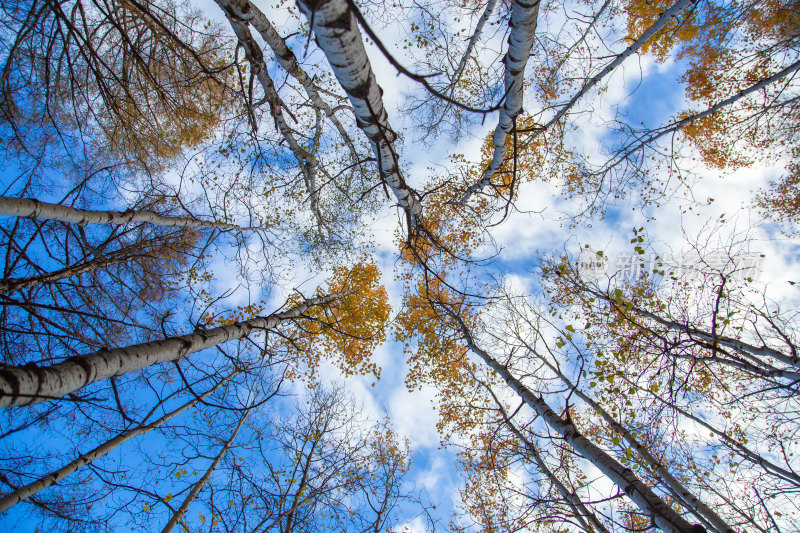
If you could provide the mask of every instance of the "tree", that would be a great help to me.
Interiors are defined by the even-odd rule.
[[[794,316],[739,280],[735,253],[722,268],[706,268],[701,283],[680,279],[660,258],[641,276],[602,285],[587,282],[567,258],[549,259],[535,275],[540,296],[510,294],[494,279],[502,274],[499,228],[528,208],[526,191],[552,184],[561,221],[578,229],[620,218],[620,206],[639,205],[651,222],[658,208],[707,174],[744,168],[782,155],[771,186],[755,203],[792,233],[797,142],[798,21],[794,7],[777,2],[581,2],[557,6],[533,1],[355,3],[348,0],[303,0],[280,17],[246,0],[216,0],[218,24],[170,1],[75,1],[56,3],[24,2],[2,7],[2,102],[4,272],[0,285],[2,356],[0,406],[10,406],[4,504],[35,505],[43,520],[80,530],[128,515],[139,527],[378,531],[389,528],[401,503],[427,508],[401,485],[410,457],[385,421],[359,421],[346,394],[319,386],[318,376],[334,366],[341,375],[381,375],[370,354],[387,338],[389,299],[369,254],[376,250],[367,226],[391,204],[399,214],[396,268],[403,304],[391,326],[409,361],[408,385],[436,388],[443,443],[457,450],[464,478],[454,530],[563,530],[766,531],[793,526],[789,496],[798,489],[796,454],[798,359]],[[677,71],[687,98],[666,111],[641,114],[628,100],[649,104],[646,87],[605,104],[637,57]],[[417,134],[471,136],[480,121],[491,121],[477,154],[453,154],[447,166],[422,177],[412,168],[400,118]],[[413,86],[404,117],[391,117],[369,47]],[[291,420],[267,413],[286,391],[305,388],[310,405]],[[56,444],[36,451],[29,439],[35,428],[49,435],[68,434],[66,467]],[[110,461],[134,441],[145,460],[139,471]],[[306,273],[328,282],[302,294],[297,279]],[[645,254],[642,227],[634,234],[634,258]],[[77,441],[80,434],[94,435],[91,447]]]

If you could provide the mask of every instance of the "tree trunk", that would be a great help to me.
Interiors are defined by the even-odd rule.
[[[388,116],[382,101],[382,91],[377,82],[366,53],[356,19],[347,0],[322,0],[318,2],[299,0],[298,4],[311,23],[316,42],[325,54],[338,81],[348,96],[356,116],[357,124],[371,141],[377,159],[381,177],[391,188],[399,205],[407,214],[413,227],[422,215],[422,207],[417,192],[407,185],[399,167],[399,159],[394,147],[396,136],[388,121]]]
[[[243,21],[252,25],[271,49],[281,67],[301,84],[315,107],[323,111],[331,121],[350,148],[355,157],[356,151],[348,134],[330,106],[321,96],[320,90],[307,73],[303,70],[294,54],[263,12],[248,0],[216,0],[218,5],[224,9],[227,13],[234,14]]]
[[[30,404],[57,398],[80,389],[93,382],[144,368],[159,363],[177,360],[186,355],[232,340],[241,339],[256,331],[271,329],[285,321],[300,318],[313,306],[325,305],[341,297],[341,292],[329,295],[311,298],[288,310],[261,317],[183,335],[121,348],[104,350],[70,358],[60,363],[40,368],[32,364],[0,369],[0,407]]]
[[[694,511],[698,518],[706,520],[721,533],[735,533],[735,530],[731,527],[708,506],[698,498],[675,477],[662,463],[651,454],[647,447],[641,444],[623,425],[618,422],[600,405],[574,385],[556,366],[551,364],[547,359],[536,352],[532,352],[552,371],[557,375],[565,385],[596,412],[600,415],[605,422],[616,432],[647,462],[650,467],[685,505]]]
[[[0,282],[0,294],[4,294],[22,290],[42,285],[55,283],[61,280],[102,269],[129,261],[134,256],[117,252],[113,252],[92,259],[71,265],[59,270],[34,276],[30,276],[21,278],[10,278]]]
[[[504,58],[505,68],[504,82],[505,92],[505,99],[493,137],[494,150],[492,159],[481,180],[468,188],[459,203],[464,206],[473,194],[485,188],[505,161],[507,149],[507,138],[513,131],[516,119],[522,112],[524,81],[525,70],[532,46],[537,25],[540,0],[514,0],[511,13],[509,43],[508,52]]]
[[[223,222],[207,221],[185,216],[166,216],[147,210],[107,211],[84,210],[62,205],[45,202],[34,199],[6,197],[0,197],[0,215],[4,215],[38,219],[54,220],[81,225],[94,224],[120,225],[130,223],[141,222],[170,227],[190,227],[223,230],[246,231],[264,229],[257,226],[245,227]]]
[[[515,425],[490,387],[484,384],[484,386],[492,396],[503,419],[505,424],[524,445],[528,453],[534,460],[538,468],[549,480],[567,502],[586,531],[591,531],[587,521],[591,522],[592,528],[601,533],[609,533],[607,528],[583,502],[576,493],[568,489],[547,465],[532,442]]]
[[[791,75],[800,69],[800,59],[780,71],[740,91],[736,94],[717,103],[703,111],[687,117],[657,129],[645,137],[637,137],[635,141],[629,144],[610,162],[603,167],[602,172],[607,172],[625,160],[637,151],[663,137],[678,131],[690,124],[735,103],[753,93],[759,91],[776,82]]]
[[[317,159],[299,144],[292,129],[288,125],[283,113],[284,104],[281,99],[273,81],[269,74],[267,65],[260,47],[254,39],[247,23],[241,20],[239,14],[230,3],[219,0],[218,4],[224,11],[251,67],[253,73],[263,88],[276,128],[283,137],[298,163],[310,196],[312,210],[317,218],[321,230],[324,225],[324,218],[319,207],[319,196],[316,184],[316,176],[319,169]]]
[[[578,431],[577,427],[569,419],[564,419],[554,412],[541,396],[537,397],[520,381],[513,376],[508,369],[475,344],[467,327],[456,314],[448,309],[449,313],[460,325],[469,349],[479,357],[493,370],[498,373],[510,388],[577,452],[593,464],[627,495],[645,514],[652,517],[658,527],[668,533],[685,533],[704,530],[701,525],[696,529],[657,495],[629,469],[625,467]]]
[[[143,424],[136,428],[128,431],[113,438],[103,444],[84,454],[62,467],[33,482],[26,485],[5,496],[0,499],[0,513],[43,490],[55,484],[81,468],[106,455],[119,446],[137,436],[142,435],[156,428],[192,407],[215,391],[238,372],[234,372],[229,376],[206,392],[175,410],[166,414],[157,420],[149,424]]]
[[[577,102],[603,79],[612,72],[633,54],[637,52],[659,31],[672,20],[680,11],[697,2],[697,0],[680,0],[664,11],[661,15],[643,34],[596,75],[585,83],[581,88],[569,101],[562,105],[560,110],[542,127],[536,129],[522,146],[527,146],[536,138],[554,124],[558,122]]]
[[[251,411],[248,409],[241,417],[235,429],[200,480],[193,486],[186,498],[178,509],[173,515],[163,529],[161,533],[169,533],[182,518],[188,508],[208,481],[221,460],[228,452],[230,447]]]

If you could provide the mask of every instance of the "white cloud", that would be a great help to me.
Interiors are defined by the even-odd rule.
[[[395,427],[400,435],[408,438],[413,449],[436,447],[439,443],[439,436],[435,426],[439,417],[433,407],[435,399],[435,391],[430,387],[424,387],[420,390],[408,391],[404,385],[394,388],[390,393],[388,403],[388,410]]]

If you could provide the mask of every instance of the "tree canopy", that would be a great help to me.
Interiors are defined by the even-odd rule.
[[[699,0],[459,1],[300,0],[293,2],[137,0],[18,0],[0,7],[0,145],[2,278],[0,282],[0,523],[19,531],[304,531],[771,532],[794,531],[800,526],[800,368],[798,242],[800,203],[800,3]]]

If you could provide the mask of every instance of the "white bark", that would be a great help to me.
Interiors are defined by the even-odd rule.
[[[633,43],[613,60],[596,75],[584,84],[581,88],[569,101],[562,105],[560,110],[544,125],[525,141],[525,147],[542,133],[562,118],[575,104],[579,100],[600,82],[604,78],[612,72],[629,57],[640,50],[648,41],[680,12],[685,8],[697,2],[697,0],[680,0],[669,8]]]
[[[0,215],[4,215],[38,219],[54,220],[81,225],[94,224],[119,225],[139,222],[170,227],[190,227],[240,231],[264,229],[258,226],[252,227],[244,227],[233,224],[221,222],[200,220],[192,217],[172,216],[166,216],[147,210],[105,211],[87,210],[25,198],[0,197]]]
[[[192,407],[201,400],[210,395],[238,372],[235,372],[206,392],[173,411],[166,414],[154,422],[142,425],[119,435],[77,458],[66,465],[33,482],[26,485],[5,496],[0,499],[0,513],[22,501],[55,484],[81,468],[104,456],[124,443],[136,437],[159,427],[168,421]]]
[[[330,106],[320,95],[320,90],[307,73],[302,69],[295,55],[262,11],[248,0],[215,0],[227,13],[237,16],[243,22],[251,24],[261,36],[274,53],[279,64],[284,69],[302,85],[312,103],[329,118],[350,148],[356,158],[355,149],[346,131]]]
[[[334,74],[348,96],[356,116],[358,125],[371,141],[377,159],[381,177],[391,189],[398,204],[409,216],[412,227],[416,225],[422,215],[422,208],[417,192],[408,186],[400,171],[399,159],[394,147],[396,136],[388,121],[388,116],[382,101],[382,90],[378,85],[366,53],[355,16],[351,11],[347,0],[322,0],[318,2],[299,0],[298,4],[311,23],[316,42],[325,54]]]
[[[561,418],[544,400],[541,396],[537,397],[518,380],[512,376],[506,368],[490,357],[487,353],[473,348],[473,353],[478,353],[488,365],[500,375],[513,391],[521,397],[549,426],[563,437],[568,444],[605,474],[608,478],[627,494],[630,499],[644,512],[653,518],[655,522],[662,531],[673,533],[685,533],[691,529],[691,524],[673,510],[629,469],[625,467],[579,432],[572,422]]]
[[[765,345],[757,346],[732,337],[721,335],[713,335],[687,323],[681,323],[661,316],[636,306],[632,306],[629,312],[654,321],[670,330],[684,333],[695,342],[700,341],[707,344],[710,350],[715,345],[720,348],[726,348],[736,352],[751,363],[749,365],[732,361],[717,361],[724,364],[732,364],[744,370],[756,373],[765,377],[777,378],[800,379],[800,374],[790,370],[778,368],[758,357],[768,357],[800,369],[800,358],[788,354]],[[611,305],[618,305],[615,300],[603,291],[587,288],[586,291]],[[796,351],[797,347],[787,341],[790,351]],[[636,326],[641,326],[634,322]]]
[[[541,396],[537,396],[519,380],[513,376],[506,366],[500,363],[475,344],[467,327],[455,314],[451,313],[454,319],[459,322],[469,349],[479,357],[504,380],[507,385],[549,426],[555,431],[577,452],[589,461],[611,480],[614,484],[626,493],[631,500],[643,512],[652,517],[658,527],[668,533],[686,533],[693,530],[693,526],[668,505],[631,471],[579,432],[571,420],[562,418],[549,406]]]
[[[272,329],[285,321],[300,318],[313,306],[324,305],[342,297],[339,293],[308,299],[293,308],[264,317],[258,317],[248,320],[166,339],[116,349],[104,350],[74,357],[47,367],[38,367],[31,364],[0,369],[0,407],[31,404],[60,397],[75,391],[93,382],[141,369],[155,364],[177,360],[186,355],[233,340],[241,339],[256,331]]]
[[[584,503],[576,493],[568,489],[548,466],[535,446],[512,421],[503,407],[501,402],[488,385],[484,384],[484,386],[493,398],[503,418],[505,424],[520,441],[525,445],[528,455],[532,457],[538,468],[549,480],[567,502],[586,531],[592,531],[587,521],[591,523],[591,528],[601,533],[609,533],[608,529]]]
[[[277,129],[294,155],[298,163],[310,196],[311,209],[317,219],[321,231],[325,221],[319,206],[319,192],[316,185],[316,177],[319,167],[316,158],[299,144],[292,129],[288,125],[283,113],[284,105],[270,76],[261,50],[250,32],[248,24],[240,19],[238,13],[229,2],[217,0],[217,4],[223,9],[240,44],[244,50],[253,73],[258,80],[262,87]]]
[[[647,462],[650,467],[662,480],[681,500],[685,505],[691,508],[700,519],[705,519],[721,533],[735,533],[735,530],[707,505],[698,498],[686,487],[657,459],[651,454],[647,447],[641,444],[623,425],[618,422],[601,406],[577,387],[554,365],[546,358],[533,351],[530,351],[537,357],[552,371],[559,377],[566,386],[603,418],[606,423],[616,432]]]
[[[682,10],[688,6],[694,3],[698,0],[679,0],[662,14],[639,38],[605,67],[599,73],[584,84],[581,88],[546,124],[536,131],[525,142],[524,147],[546,130],[561,119],[577,102],[603,79],[620,65],[629,57],[636,52]],[[516,115],[503,117],[508,105],[501,111],[500,122],[495,132],[493,141],[495,149],[492,161],[486,170],[482,179],[468,188],[459,203],[464,206],[473,194],[480,191],[491,183],[491,179],[503,163],[507,149],[506,144],[507,135],[511,133],[514,119],[522,112],[521,104],[522,98],[521,93],[519,97],[520,107]],[[506,90],[509,91],[508,78],[508,65],[507,63],[506,80]],[[535,25],[535,21],[531,31],[531,44]],[[519,88],[520,94],[522,89],[522,81],[520,81]],[[512,26],[514,21],[512,11]],[[515,33],[512,28],[512,38]],[[520,74],[520,80],[524,79]],[[503,121],[505,117],[505,128]]]
[[[241,417],[235,429],[230,437],[225,443],[203,476],[192,488],[180,507],[173,515],[163,529],[161,533],[170,533],[182,518],[188,508],[208,481],[221,460],[228,452],[230,447],[251,411],[247,410]]]
[[[639,150],[665,136],[679,131],[688,125],[707,116],[712,115],[718,111],[733,104],[755,92],[759,91],[776,82],[791,75],[800,69],[800,59],[780,71],[740,91],[734,95],[713,105],[701,112],[674,122],[656,130],[645,137],[638,137],[635,141],[628,144],[624,149],[620,150],[620,154],[602,168],[597,174],[605,174]]]
[[[498,124],[495,129],[493,137],[494,150],[492,159],[481,180],[468,188],[459,203],[464,206],[474,193],[486,187],[504,162],[507,150],[507,137],[513,132],[515,119],[523,112],[523,94],[525,70],[532,46],[538,18],[540,0],[514,0],[510,20],[511,32],[508,39],[509,47],[504,59],[505,67],[504,83],[505,91],[504,105],[499,114]]]

